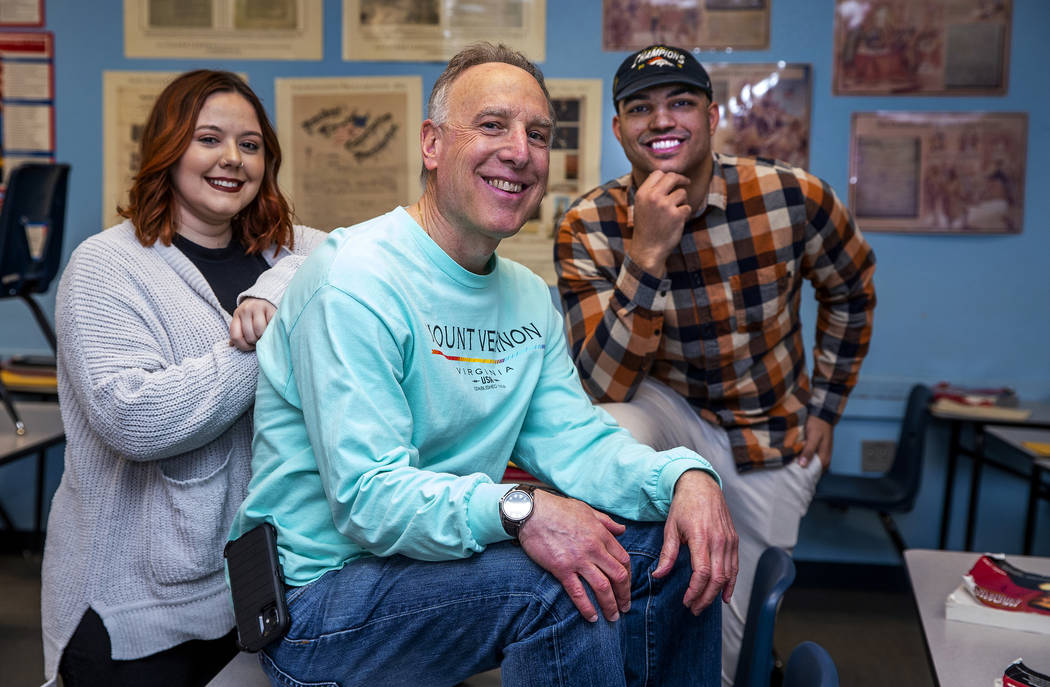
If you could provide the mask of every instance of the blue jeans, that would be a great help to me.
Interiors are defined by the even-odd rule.
[[[715,686],[719,684],[721,643],[720,626],[721,602],[717,600],[696,618],[681,604],[692,568],[684,545],[672,574],[662,579],[653,578],[663,537],[663,523],[626,523],[627,531],[618,538],[632,558],[632,608],[616,622],[584,620],[557,580],[530,560],[521,548],[506,542],[488,547],[484,552],[460,561],[424,562],[399,556],[358,560],[286,595],[292,622],[288,634],[259,655],[264,668],[274,685],[451,686],[479,672],[502,666],[502,684],[509,687]]]

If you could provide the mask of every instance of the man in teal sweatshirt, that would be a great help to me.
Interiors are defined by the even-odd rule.
[[[715,472],[704,458],[684,448],[658,452],[638,443],[589,402],[567,353],[561,321],[544,283],[527,269],[494,253],[500,241],[516,233],[538,205],[546,187],[554,115],[540,71],[518,52],[481,43],[457,54],[435,84],[420,138],[426,190],[416,203],[350,228],[337,229],[298,271],[257,350],[261,370],[256,404],[253,478],[230,535],[234,538],[264,521],[275,526],[292,624],[286,636],[263,650],[261,664],[281,684],[449,685],[500,664],[507,685],[716,685],[719,674],[721,601],[733,593],[737,541]],[[510,459],[561,493],[498,483]]]

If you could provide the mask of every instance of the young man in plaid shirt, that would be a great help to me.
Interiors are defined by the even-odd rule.
[[[799,522],[831,457],[834,425],[840,417],[870,341],[875,297],[873,284],[874,256],[848,211],[826,183],[805,171],[770,160],[713,154],[710,141],[720,117],[707,72],[686,50],[654,45],[626,58],[613,80],[614,132],[632,166],[631,172],[587,193],[573,204],[559,224],[555,262],[569,329],[571,351],[587,391],[640,440],[658,449],[684,444],[711,461],[723,477],[726,498],[739,536],[739,572],[735,593],[723,613],[723,683],[732,682],[757,559],[768,545],[793,550]],[[818,309],[812,380],[807,374],[799,310],[803,277],[814,285]]]

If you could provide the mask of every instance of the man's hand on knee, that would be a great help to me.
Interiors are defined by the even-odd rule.
[[[728,601],[732,594],[739,566],[737,552],[738,538],[734,528],[721,490],[712,476],[700,470],[688,470],[678,478],[664,530],[664,541],[658,566],[653,573],[655,577],[663,577],[671,571],[678,556],[680,546],[683,542],[689,548],[692,572],[683,602],[694,614],[698,614],[721,593],[724,600]]]
[[[582,615],[592,623],[599,618],[582,582],[589,584],[604,616],[611,621],[618,620],[620,612],[626,612],[630,606],[630,557],[615,537],[623,533],[626,528],[604,514],[577,500],[558,496],[538,489],[534,494],[535,509],[531,518],[520,528],[519,541],[530,558],[558,579]]]

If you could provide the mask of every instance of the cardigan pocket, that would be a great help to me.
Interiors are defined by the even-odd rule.
[[[187,479],[176,479],[165,472],[163,465],[157,465],[160,479],[156,482],[150,508],[150,531],[148,535],[150,563],[157,580],[163,584],[179,584],[208,577],[223,569],[223,551],[232,514],[230,491],[230,475],[232,450],[228,450],[218,468],[203,477]],[[180,456],[172,460],[184,463],[189,456]],[[194,458],[206,460],[199,452]]]

